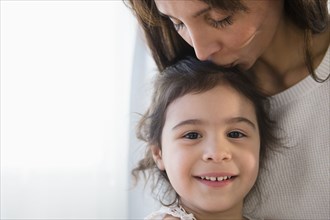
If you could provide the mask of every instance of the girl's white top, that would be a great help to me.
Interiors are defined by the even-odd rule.
[[[147,216],[144,220],[162,220],[164,219],[166,215],[171,215],[171,216],[179,218],[181,220],[197,220],[194,216],[193,214],[189,214],[185,211],[183,207],[179,205],[173,205],[169,207],[162,206],[160,210],[154,212]],[[249,218],[245,217],[245,219],[249,220]]]
[[[146,217],[145,216],[145,220],[160,220],[164,219],[166,215],[170,215],[174,217],[180,218],[182,220],[196,220],[196,218],[192,215],[194,214],[189,214],[185,211],[183,207],[176,205],[172,205],[174,206],[166,207],[164,206],[159,210],[152,213]]]

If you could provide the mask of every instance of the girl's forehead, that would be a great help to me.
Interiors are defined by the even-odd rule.
[[[238,121],[240,122],[244,122],[248,121],[257,132],[258,124],[255,108],[252,102],[243,95],[229,86],[222,85],[224,86],[218,86],[204,92],[193,93],[189,93],[175,100],[169,105],[165,114],[165,127],[171,129],[183,121],[193,121],[194,123],[198,122],[204,125],[209,125],[216,124],[220,125],[231,124]]]

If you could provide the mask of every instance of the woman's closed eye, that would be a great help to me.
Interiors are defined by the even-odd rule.
[[[209,16],[207,16],[205,17],[206,23],[213,27],[217,29],[225,28],[225,27],[233,24],[233,15],[230,15],[222,19],[218,19],[218,20],[213,18]],[[173,24],[174,27],[177,32],[184,28],[185,26],[186,25],[182,22],[178,20],[174,20],[171,18],[169,18]]]
[[[242,138],[247,136],[243,133],[239,131],[232,131],[227,133],[227,137],[235,139],[238,138]]]
[[[208,23],[213,27],[218,29],[223,28],[229,25],[232,25],[233,23],[233,16],[229,15],[231,16],[229,16],[225,18],[220,20],[216,20],[211,18],[207,18]]]
[[[202,138],[202,135],[197,132],[187,132],[189,133],[185,133],[183,136],[184,139],[188,139],[193,140],[197,139]]]

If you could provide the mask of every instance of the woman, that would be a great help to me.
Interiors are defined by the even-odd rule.
[[[330,178],[329,146],[330,122],[330,56],[329,45],[330,41],[329,20],[329,14],[326,0],[257,0],[189,0],[185,1],[167,0],[130,0],[129,4],[145,32],[146,39],[159,70],[163,69],[188,55],[196,57],[201,60],[208,60],[225,67],[235,66],[244,71],[253,79],[255,85],[270,96],[272,117],[282,129],[277,131],[278,135],[283,135],[286,148],[277,147],[281,150],[268,156],[267,169],[272,172],[262,174],[260,191],[263,201],[258,203],[257,196],[249,198],[246,202],[246,211],[252,218],[279,219],[330,219],[330,190],[329,186]]]

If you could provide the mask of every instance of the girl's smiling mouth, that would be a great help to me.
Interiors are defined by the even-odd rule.
[[[228,179],[228,180],[232,178],[232,176],[224,176],[216,177],[210,176],[212,177],[206,176],[202,176],[200,177],[202,180],[206,179],[204,180],[213,181],[223,181]]]
[[[233,182],[237,175],[230,174],[230,175],[210,175],[211,174],[207,175],[194,176],[197,180],[203,184],[208,185],[206,186],[217,187],[222,187],[227,185]]]

